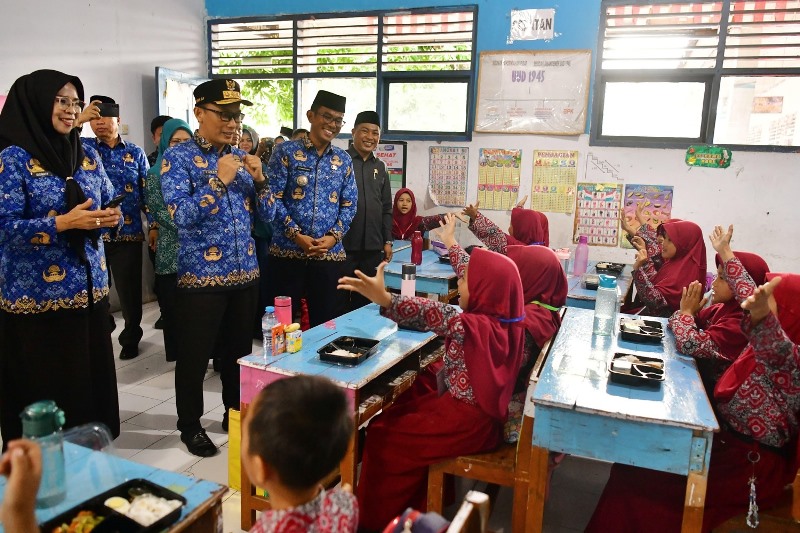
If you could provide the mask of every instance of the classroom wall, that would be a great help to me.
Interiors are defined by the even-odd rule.
[[[729,169],[688,168],[684,162],[685,150],[593,147],[588,145],[588,135],[569,137],[473,134],[472,142],[441,143],[446,146],[468,146],[470,150],[467,202],[477,200],[478,149],[483,148],[516,148],[522,150],[521,195],[528,194],[531,188],[533,149],[563,149],[580,151],[578,181],[670,185],[674,187],[673,216],[693,220],[708,234],[716,224],[735,226],[733,248],[761,253],[774,271],[800,271],[800,251],[794,231],[800,224],[800,212],[794,204],[800,190],[797,180],[798,154],[736,151]],[[478,31],[477,50],[592,49],[595,56],[600,14],[600,0],[560,0],[557,4],[535,0],[521,4],[513,0],[349,0],[307,0],[301,3],[284,2],[266,3],[260,0],[205,0],[210,18],[385,9],[478,4]],[[555,38],[551,41],[518,41],[507,45],[511,9],[555,8]],[[422,215],[451,209],[434,206],[427,194],[429,148],[437,143],[410,141],[408,149],[408,184],[421,200]],[[572,246],[573,215],[548,213],[552,247]],[[590,259],[633,262],[633,251],[618,248],[591,246]],[[484,211],[487,216],[505,228],[510,224],[510,212]],[[715,270],[713,249],[708,245],[709,270]],[[458,232],[464,242],[472,242],[469,233],[463,229]]]

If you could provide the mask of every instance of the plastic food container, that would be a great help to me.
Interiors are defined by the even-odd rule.
[[[663,328],[661,322],[641,319],[632,319],[624,317],[620,319],[620,338],[629,342],[644,343],[661,343],[664,336]]]
[[[626,385],[658,388],[665,378],[665,371],[663,359],[635,354],[630,353],[616,352],[609,364],[609,379],[613,382]]]
[[[604,262],[598,262],[595,266],[595,271],[599,274],[608,274],[618,276],[621,274],[625,267],[625,264],[620,263]]]
[[[351,366],[359,364],[377,351],[379,340],[347,336],[343,336],[335,339],[318,350],[320,360],[338,364]]]

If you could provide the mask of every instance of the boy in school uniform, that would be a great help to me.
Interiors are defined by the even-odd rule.
[[[271,509],[263,512],[258,521],[250,531],[254,533],[287,533],[291,532],[330,533],[356,532],[358,522],[358,509],[355,496],[350,491],[335,489],[327,492],[319,483],[335,469],[345,454],[353,429],[353,424],[343,392],[328,379],[312,376],[298,376],[273,382],[260,393],[248,410],[242,425],[241,461],[250,479],[254,484],[267,490],[269,494]]]

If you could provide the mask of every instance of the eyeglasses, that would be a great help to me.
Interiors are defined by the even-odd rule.
[[[242,123],[246,115],[242,113],[234,113],[222,111],[218,111],[213,109],[197,106],[204,110],[212,112],[218,115],[223,122],[229,122],[234,119],[238,123]]]
[[[85,105],[85,102],[78,100],[72,100],[68,97],[62,96],[56,96],[55,101],[62,109],[67,110],[72,108],[76,108],[80,111],[82,111]]]
[[[342,117],[336,117],[328,113],[324,113],[317,116],[321,116],[324,121],[329,124],[332,124],[339,127],[343,126],[346,122],[344,121]]]

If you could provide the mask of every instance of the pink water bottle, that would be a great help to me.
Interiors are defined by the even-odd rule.
[[[292,322],[292,308],[291,297],[285,296],[276,296],[274,300],[275,315],[277,322],[289,326]]]
[[[416,265],[420,265],[422,261],[422,253],[423,241],[422,236],[420,231],[415,231],[411,243],[411,262]]]
[[[588,245],[588,239],[586,235],[580,235],[578,244],[575,251],[575,257],[573,265],[573,270],[572,274],[576,276],[584,274],[586,272],[588,264],[588,254],[589,250]]]

